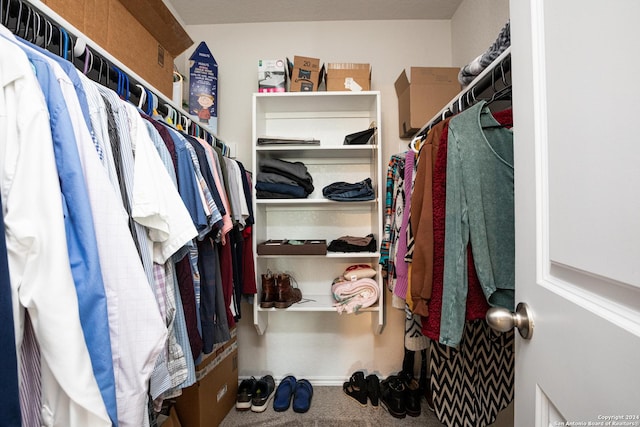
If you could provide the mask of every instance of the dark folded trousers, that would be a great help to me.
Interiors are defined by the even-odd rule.
[[[369,178],[357,183],[337,182],[328,185],[323,188],[323,195],[330,200],[341,201],[366,201],[375,199],[375,195],[371,183],[371,179]]]

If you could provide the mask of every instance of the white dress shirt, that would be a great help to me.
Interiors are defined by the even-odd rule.
[[[46,426],[111,426],[110,421],[95,379],[80,323],[76,293],[68,258],[60,192],[46,105],[30,64],[21,50],[10,42],[0,38],[0,137],[0,189],[2,197],[14,313],[17,347],[20,348],[23,329],[24,310],[28,310],[42,356],[42,423]]]

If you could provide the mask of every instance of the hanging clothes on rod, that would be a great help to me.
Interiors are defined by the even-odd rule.
[[[406,227],[407,251],[402,261],[408,263],[409,280],[405,295],[393,288],[394,298],[404,299],[409,312],[421,319],[422,333],[429,341],[429,387],[425,388],[428,400],[432,400],[435,414],[447,426],[471,425],[484,426],[494,422],[498,413],[513,400],[513,332],[501,334],[490,329],[483,318],[491,304],[513,309],[513,148],[510,71],[510,48],[507,48],[462,91],[426,123],[411,141],[409,153],[416,155],[414,178],[410,186],[410,212]]]
[[[5,154],[0,168],[1,192],[14,316],[16,362],[10,366],[23,372],[19,384],[20,417],[23,426],[56,425],[150,426],[163,400],[173,397],[195,382],[195,363],[230,337],[230,329],[240,317],[239,298],[256,290],[251,249],[250,173],[229,155],[228,146],[166,102],[167,115],[158,114],[158,99],[164,99],[105,54],[98,55],[99,48],[86,46],[78,56],[69,56],[79,32],[62,28],[56,15],[43,5],[38,9],[25,1],[0,1],[0,19],[11,28],[0,26],[0,69],[2,110],[7,112],[0,135],[0,148]],[[7,414],[15,414],[15,400],[7,399]],[[134,104],[135,87],[141,89]],[[29,256],[31,246],[39,249]],[[38,44],[15,36],[19,34]]]

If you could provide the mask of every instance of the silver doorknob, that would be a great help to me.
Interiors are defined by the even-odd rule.
[[[504,308],[493,307],[488,310],[486,314],[486,321],[491,328],[499,332],[506,332],[512,330],[514,327],[517,328],[521,336],[525,339],[531,339],[533,332],[534,324],[530,309],[527,304],[522,302],[517,305],[515,314]]]

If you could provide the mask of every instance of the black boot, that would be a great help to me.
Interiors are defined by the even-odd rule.
[[[421,413],[421,404],[420,402],[422,394],[418,381],[410,374],[406,372],[401,372],[399,376],[405,387],[405,407],[407,415],[414,417],[418,417]]]
[[[379,379],[376,374],[371,374],[366,377],[367,389],[367,394],[370,402],[373,407],[376,408],[379,406],[380,390],[380,384]]]
[[[388,377],[380,383],[381,393],[381,404],[394,418],[405,418],[407,413],[405,400],[406,390],[404,383],[398,376],[393,375]]]

